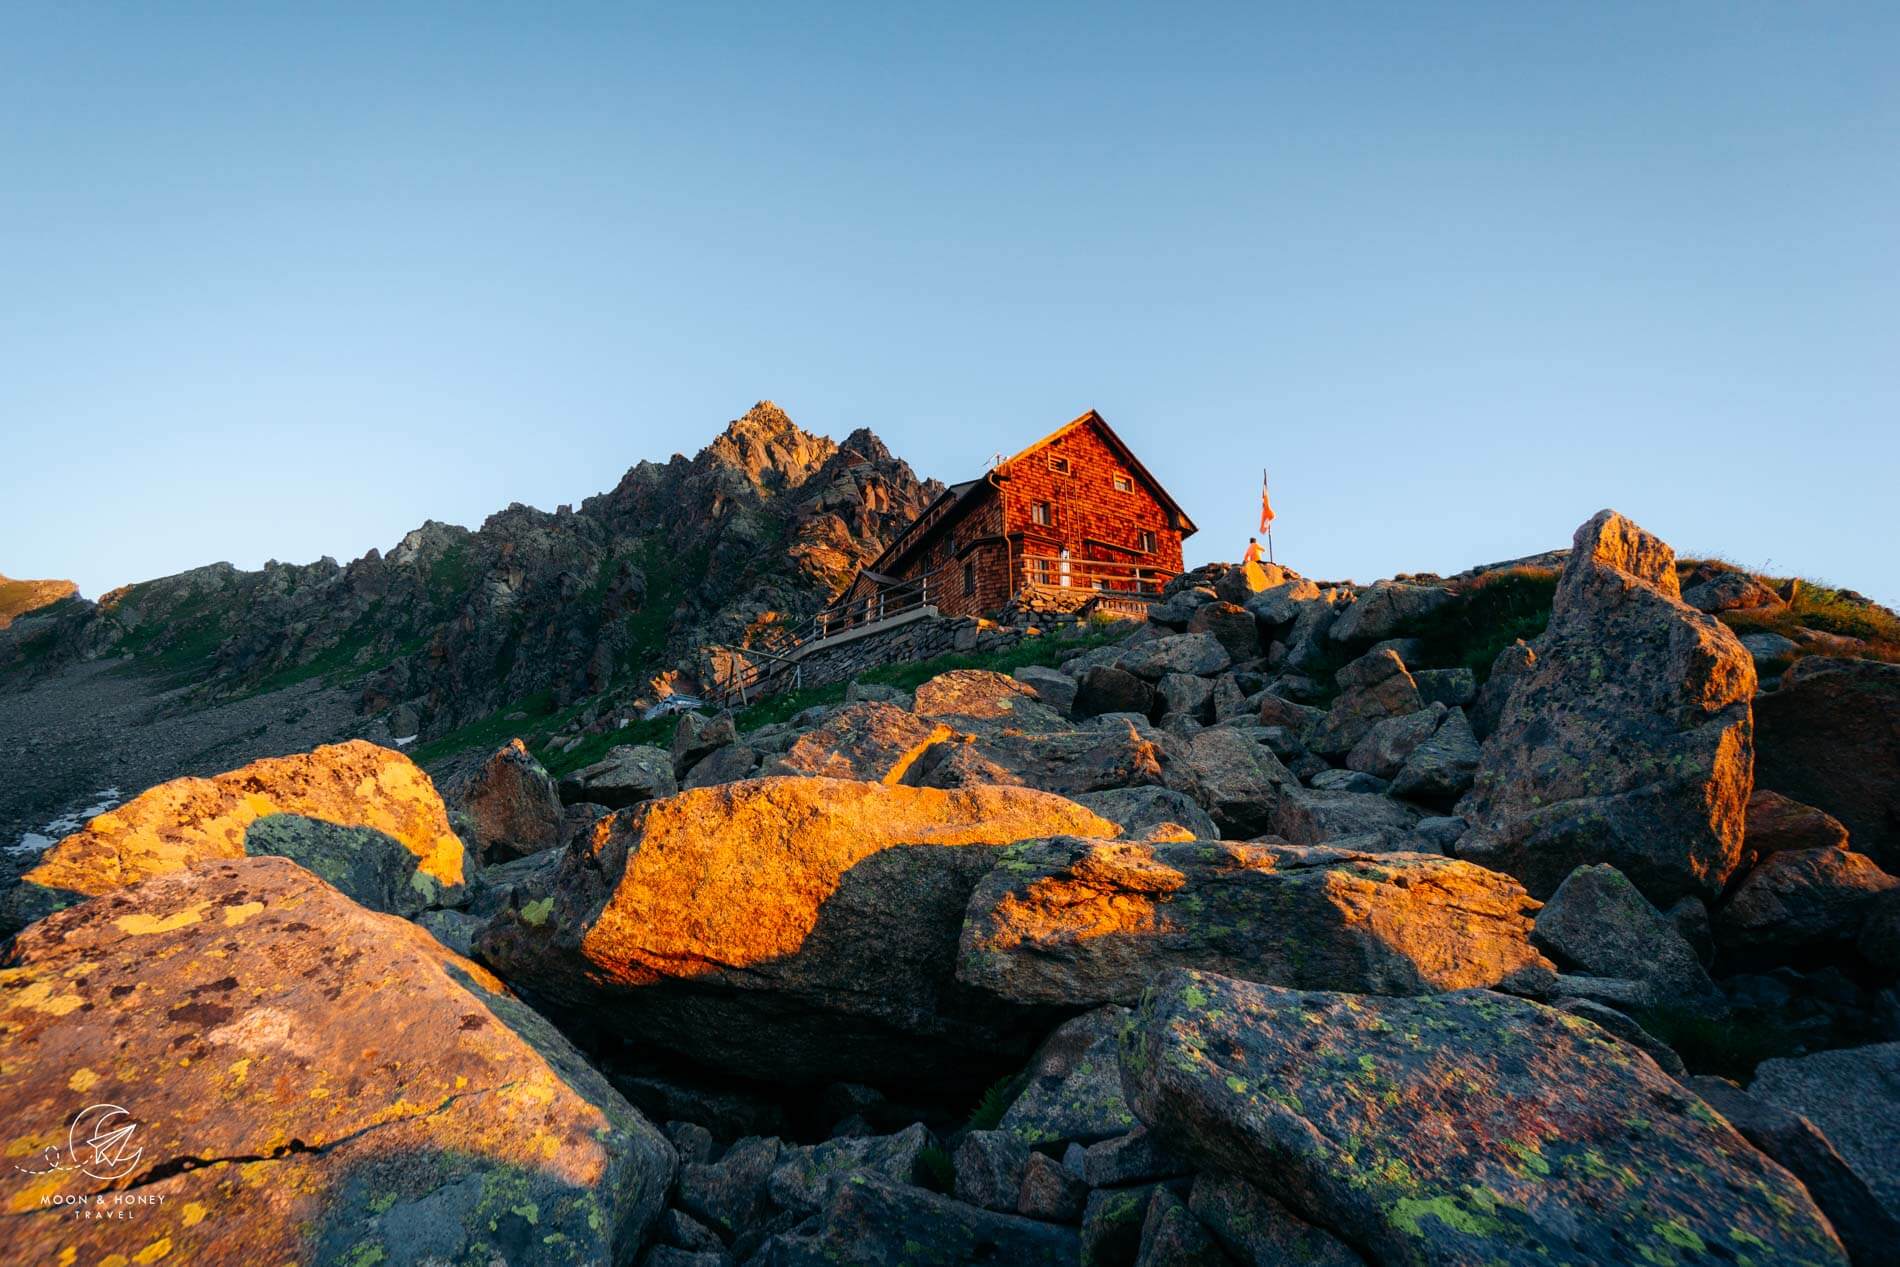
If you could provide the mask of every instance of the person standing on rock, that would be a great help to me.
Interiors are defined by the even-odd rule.
[[[1252,591],[1256,593],[1268,587],[1268,580],[1260,562],[1263,552],[1256,536],[1250,537],[1247,549],[1243,555],[1243,568]]]

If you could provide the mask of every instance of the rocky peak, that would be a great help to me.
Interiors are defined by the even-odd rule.
[[[18,617],[43,608],[77,593],[77,586],[69,580],[15,580],[0,573],[0,629],[6,628]]]

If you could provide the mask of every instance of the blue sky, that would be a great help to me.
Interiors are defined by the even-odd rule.
[[[1894,511],[1900,444],[1900,5],[1497,4],[788,6],[8,5],[0,44],[0,572],[76,578],[86,593],[205,562],[357,556],[429,518],[472,524],[513,500],[550,508],[609,487],[633,461],[693,451],[760,397],[827,435],[870,425],[922,473],[958,479],[1092,405],[1103,411],[1203,526],[1189,559],[1237,556],[1252,525],[1260,467],[1273,469],[1280,557],[1311,575],[1368,579],[1402,570],[1448,570],[1559,545],[1600,506],[1616,506],[1684,550],[1816,576],[1900,602]]]

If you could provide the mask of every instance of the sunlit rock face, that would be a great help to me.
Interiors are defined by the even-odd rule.
[[[1121,1072],[1133,1111],[1170,1150],[1199,1167],[1239,1176],[1382,1263],[1723,1262],[1845,1264],[1846,1254],[1804,1187],[1648,1058],[1580,1017],[1485,990],[1402,999],[1292,990],[1178,970],[1156,980],[1123,1038]]]
[[[401,753],[360,740],[259,761],[211,778],[181,778],[164,783],[89,821],[82,830],[58,842],[7,896],[0,924],[18,927],[52,909],[205,860],[246,856],[248,828],[268,815],[298,815],[343,827],[369,829],[394,841],[413,855],[411,881],[422,906],[453,902],[464,884],[464,848],[448,823],[446,807],[427,774]]]
[[[360,907],[283,858],[203,861],[55,914],[20,935],[0,979],[0,1022],[8,1057],[0,1066],[0,1133],[17,1144],[8,1159],[42,1171],[10,1184],[0,1234],[8,1262],[349,1263],[630,1262],[662,1205],[676,1164],[672,1148],[555,1029],[481,967],[444,949],[420,927]],[[134,1129],[112,1165],[60,1169],[75,1111],[89,1103],[122,1107]],[[138,1197],[128,1219],[83,1220],[41,1196]]]
[[[1728,627],[1680,602],[1672,549],[1613,511],[1603,511],[1579,529],[1555,594],[1550,625],[1537,642],[1536,657],[1516,681],[1493,733],[1485,740],[1472,790],[1458,807],[1472,828],[1456,847],[1459,856],[1517,875],[1535,895],[1546,896],[1578,865],[1607,862],[1623,872],[1652,901],[1663,907],[1685,895],[1713,898],[1741,859],[1745,808],[1752,785],[1752,698],[1757,684],[1752,659]]]
[[[957,936],[972,887],[1004,843],[1052,835],[1114,836],[1114,825],[1064,798],[1022,788],[980,787],[948,791],[811,777],[773,777],[693,790],[602,819],[589,838],[570,847],[540,896],[521,895],[475,941],[479,955],[524,988],[598,1025],[737,1073],[779,1079],[968,1076],[969,1064],[1028,1041],[1016,1015],[963,989],[954,979]]]
[[[1404,994],[1495,985],[1516,970],[1545,963],[1527,941],[1536,904],[1512,878],[1441,856],[1257,843],[1127,843],[1064,839],[1013,846],[977,886],[963,932],[958,973],[963,981],[1014,1003],[1133,1003],[1156,973],[1171,967],[1198,967],[1248,979],[1302,988]]]

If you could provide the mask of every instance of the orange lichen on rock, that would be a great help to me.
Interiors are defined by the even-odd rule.
[[[51,847],[22,881],[27,884],[94,896],[205,860],[245,856],[245,830],[258,818],[277,813],[297,814],[345,826],[370,828],[392,837],[417,856],[419,872],[448,887],[464,881],[463,846],[450,827],[445,806],[428,776],[401,752],[356,740],[297,754],[261,760],[212,778],[180,778],[158,785],[121,806],[91,819],[84,828]]]
[[[949,791],[827,779],[784,777],[695,789],[634,809],[624,816],[631,835],[624,874],[581,942],[584,955],[596,966],[612,964],[636,979],[694,975],[694,968],[746,967],[799,952],[845,873],[867,858],[895,846],[1001,845],[1033,837],[1068,834],[1110,837],[1119,829],[1080,805],[1053,795],[1015,787],[979,787]],[[593,838],[596,851],[626,837],[605,829]]]

